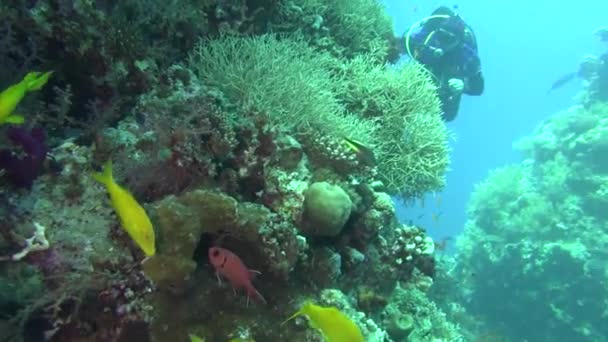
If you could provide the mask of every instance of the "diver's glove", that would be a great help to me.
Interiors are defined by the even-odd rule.
[[[456,93],[462,93],[464,89],[464,84],[463,80],[455,78],[451,78],[453,79],[449,79],[448,84],[451,90]]]
[[[429,47],[432,52],[432,55],[437,58],[442,57],[444,53],[443,49],[439,48]]]

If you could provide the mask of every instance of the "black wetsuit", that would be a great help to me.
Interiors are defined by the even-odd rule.
[[[410,42],[411,51],[415,59],[424,65],[433,75],[438,87],[439,95],[442,104],[443,118],[447,121],[453,120],[458,112],[462,93],[469,95],[478,96],[484,92],[484,79],[482,74],[480,60],[478,55],[476,39],[470,27],[458,16],[453,16],[449,18],[438,18],[430,19],[422,26],[421,30],[411,37]],[[451,79],[461,79],[464,84],[463,92],[454,91],[447,82]],[[441,49],[442,53],[436,53],[437,49]]]

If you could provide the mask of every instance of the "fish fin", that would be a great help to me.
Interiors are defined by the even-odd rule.
[[[282,322],[281,325],[283,325],[289,321],[303,314],[302,310],[299,310],[296,312],[291,316]]]
[[[267,302],[263,296],[251,285],[252,286],[247,287],[247,296],[255,299],[264,304],[267,304]]]
[[[204,339],[199,337],[199,336],[193,334],[189,334],[190,342],[202,342],[206,341]]]
[[[254,279],[257,276],[262,274],[261,272],[256,270],[250,270],[252,269],[248,270],[250,279]]]
[[[352,151],[356,153],[359,158],[364,164],[372,166],[376,164],[376,160],[375,155],[372,148],[361,142],[347,137],[343,137],[343,140],[347,147],[351,149]]]
[[[25,122],[25,118],[21,115],[16,114],[12,114],[3,121],[7,123],[18,124],[22,124]]]
[[[33,91],[40,90],[47,82],[50,77],[53,73],[53,71],[43,73],[39,72],[31,72],[26,75],[24,79],[26,83],[26,87],[27,91]]]
[[[101,173],[98,172],[93,174],[93,178],[100,183],[107,186],[113,183],[112,166],[112,161],[108,160],[105,164]]]
[[[346,137],[344,137],[344,142],[346,146],[356,153],[359,153],[360,149],[360,146],[354,141]]]
[[[221,278],[219,272],[216,271],[215,274],[218,281],[218,283],[221,287],[222,285],[222,283]]]

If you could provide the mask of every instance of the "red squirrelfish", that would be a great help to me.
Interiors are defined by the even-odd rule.
[[[251,282],[254,277],[261,272],[257,271],[249,270],[239,257],[229,250],[218,247],[211,247],[208,252],[209,261],[213,266],[219,281],[221,284],[220,275],[227,279],[231,283],[233,290],[244,289],[248,297],[247,304],[250,298],[255,299],[262,303],[266,304],[266,300],[264,298],[255,288]]]

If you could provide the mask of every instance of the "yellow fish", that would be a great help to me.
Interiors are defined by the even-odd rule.
[[[376,160],[375,155],[372,149],[361,142],[356,140],[345,137],[342,138],[346,146],[353,151],[354,151],[360,161],[365,165],[372,166],[376,165]]]
[[[364,342],[363,336],[357,325],[353,323],[350,319],[335,307],[322,307],[307,301],[300,310],[283,322],[283,324],[293,319],[298,316],[303,315],[308,317],[312,327],[321,331],[325,338],[326,342]]]
[[[189,334],[190,342],[204,342],[206,341],[202,338],[198,337],[198,336],[193,334]]]
[[[47,82],[53,71],[43,73],[39,72],[30,72],[18,83],[10,86],[0,93],[0,124],[9,123],[20,124],[24,122],[23,116],[12,113],[16,107],[27,93],[31,91],[35,91],[41,89]]]
[[[120,219],[122,227],[126,230],[129,235],[148,257],[155,255],[155,237],[153,227],[145,211],[130,193],[114,182],[112,174],[112,164],[109,160],[105,165],[102,173],[94,173],[93,178],[106,187],[111,199],[112,205]]]

